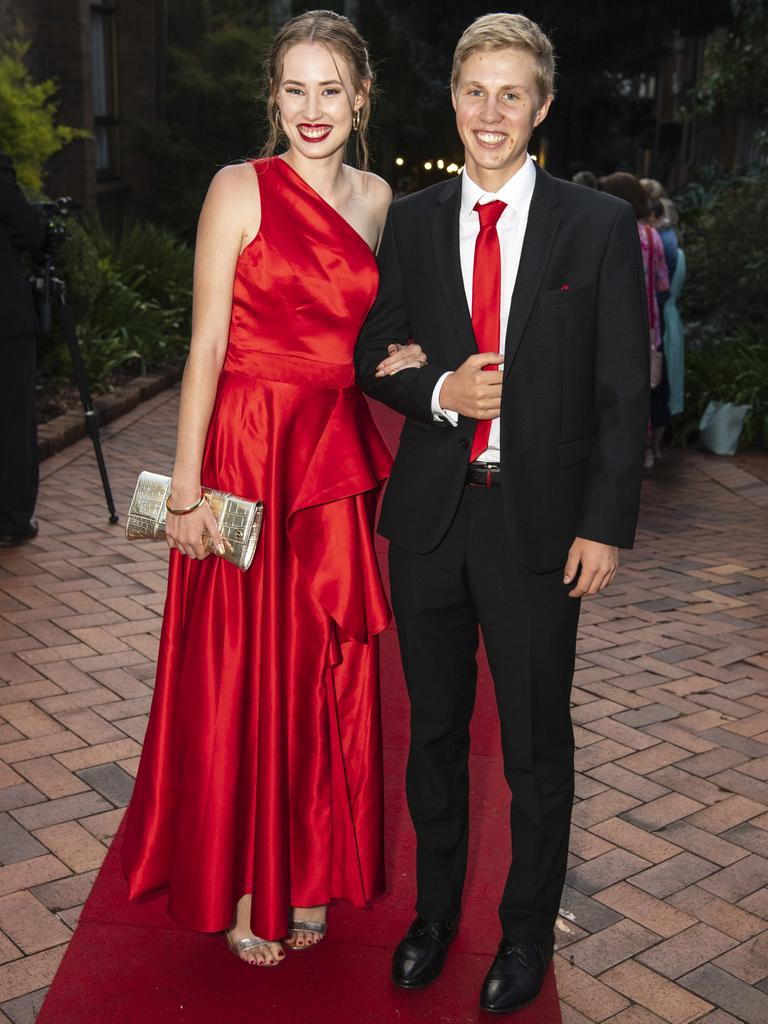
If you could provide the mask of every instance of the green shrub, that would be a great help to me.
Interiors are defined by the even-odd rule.
[[[681,300],[684,318],[706,322],[726,334],[740,333],[742,326],[767,321],[768,310],[768,173],[753,177],[710,179],[688,188],[680,198],[684,236],[683,242],[688,262],[689,272]]]
[[[676,426],[674,441],[685,443],[696,434],[700,418],[710,400],[731,402],[750,406],[740,440],[740,447],[768,444],[768,342],[765,325],[748,325],[732,335],[716,336],[711,333],[703,340],[690,344],[686,354],[685,385],[685,408]]]
[[[68,284],[68,299],[73,311],[85,364],[92,382],[97,385],[104,382],[117,368],[126,367],[143,374],[182,360],[188,347],[191,323],[192,251],[169,232],[153,225],[138,222],[127,225],[118,236],[95,222],[84,225],[73,222],[68,225],[68,236],[57,267]],[[71,378],[70,360],[59,325],[54,337],[43,342],[41,354],[41,370],[44,380],[51,384]]]
[[[0,150],[12,156],[19,182],[32,193],[40,193],[43,183],[43,168],[46,161],[73,139],[86,136],[87,132],[55,123],[57,85],[51,80],[34,83],[23,61],[31,44],[27,40],[15,39],[0,43]]]
[[[680,303],[687,334],[685,385],[685,410],[675,425],[674,440],[685,443],[696,433],[700,417],[710,399],[751,405],[739,444],[768,444],[768,251],[768,172],[750,177],[733,177],[713,169],[685,188],[676,199],[681,216],[688,272]]]
[[[100,259],[109,261],[119,272],[123,282],[138,290],[145,297],[167,308],[190,309],[193,265],[193,253],[190,247],[176,238],[169,230],[148,222],[132,221],[125,225],[118,234],[107,232],[98,224],[91,224],[90,234]],[[188,314],[182,326],[187,332],[191,326]]]

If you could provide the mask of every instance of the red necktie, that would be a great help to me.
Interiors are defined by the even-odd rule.
[[[501,256],[496,224],[507,205],[503,201],[495,200],[482,205],[478,202],[475,207],[480,219],[480,228],[475,247],[473,271],[472,308],[472,323],[479,352],[498,352],[500,343],[501,265]],[[492,420],[481,420],[477,422],[469,461],[474,460],[487,449]],[[496,370],[497,366],[492,364],[483,368],[490,371]]]

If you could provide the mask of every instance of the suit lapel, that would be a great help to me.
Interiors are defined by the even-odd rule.
[[[434,256],[446,303],[463,344],[469,355],[477,350],[461,272],[459,240],[459,223],[461,203],[461,177],[448,183],[441,193],[431,215],[431,227]]]
[[[555,180],[538,166],[536,182],[531,202],[518,271],[510,307],[505,343],[504,374],[507,375],[514,360],[534,304],[538,297],[541,281],[547,265],[559,223],[559,215],[557,211],[557,194]]]

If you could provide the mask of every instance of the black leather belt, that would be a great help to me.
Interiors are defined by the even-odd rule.
[[[500,486],[501,480],[501,468],[499,463],[493,463],[473,462],[468,465],[466,479],[466,483],[470,485],[486,487]]]

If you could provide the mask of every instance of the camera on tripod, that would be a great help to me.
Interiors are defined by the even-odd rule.
[[[90,383],[78,340],[75,321],[68,303],[66,281],[56,273],[55,258],[67,237],[66,220],[74,212],[82,208],[79,202],[69,197],[61,197],[33,205],[47,220],[44,246],[33,256],[33,269],[30,280],[37,305],[41,335],[50,335],[53,322],[53,305],[57,305],[64,337],[72,360],[74,375],[84,412],[86,430],[92,441],[111,522],[115,524],[118,520],[101,446],[98,415],[93,406]]]
[[[55,280],[54,259],[67,237],[66,221],[72,213],[82,210],[82,203],[70,197],[59,197],[53,200],[33,204],[34,208],[46,219],[46,235],[43,247],[33,255],[33,268],[30,282],[36,299],[41,334],[46,336],[51,333],[52,321],[53,293]]]

